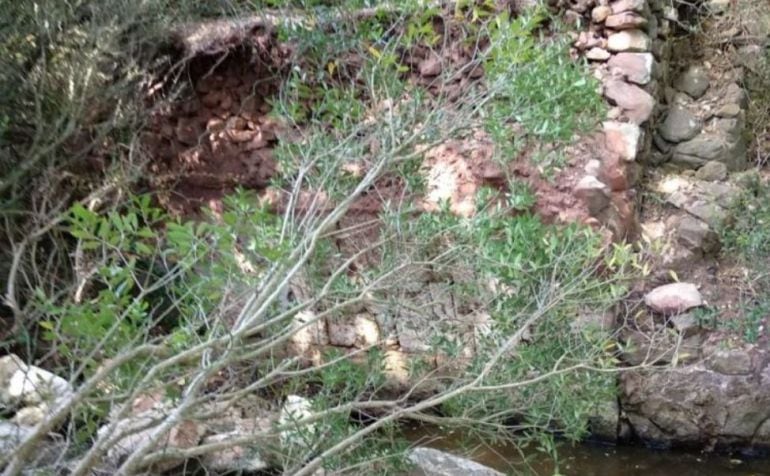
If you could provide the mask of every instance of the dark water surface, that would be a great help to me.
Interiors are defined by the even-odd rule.
[[[565,476],[758,476],[770,476],[770,459],[753,459],[734,456],[677,451],[660,451],[633,446],[570,445],[566,443],[559,447],[559,474]],[[437,428],[422,427],[406,429],[406,436],[413,442],[470,458],[507,474],[541,476],[554,476],[554,463],[544,456],[527,451],[527,459],[513,446],[486,446],[481,443],[468,445],[456,434],[442,432]]]

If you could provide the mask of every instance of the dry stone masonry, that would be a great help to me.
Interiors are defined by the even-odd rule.
[[[588,3],[592,8],[584,14],[588,29],[577,36],[574,46],[592,65],[595,74],[602,82],[604,95],[609,105],[608,119],[602,125],[605,148],[598,150],[585,178],[578,183],[576,194],[584,200],[591,214],[602,224],[608,227],[617,238],[633,237],[637,234],[635,188],[639,173],[639,158],[647,154],[651,146],[650,131],[656,104],[655,96],[661,72],[657,66],[660,59],[653,53],[656,42],[664,41],[664,32],[670,30],[669,21],[662,13],[662,5],[640,0],[621,0],[613,2],[602,0]],[[662,22],[666,28],[658,28]]]
[[[720,249],[718,230],[730,217],[732,202],[753,174],[748,169],[745,115],[748,100],[741,86],[746,58],[765,49],[768,31],[754,36],[754,43],[740,47],[738,56],[725,61],[722,51],[703,49],[692,51],[691,37],[677,42],[676,34],[687,20],[679,15],[688,9],[677,3],[661,0],[589,0],[589,9],[580,14],[586,29],[575,37],[574,49],[590,63],[595,75],[601,80],[609,111],[603,126],[605,149],[597,151],[574,193],[583,199],[590,213],[619,237],[634,237],[636,230],[648,240],[672,240],[645,296],[637,319],[619,329],[624,359],[628,364],[674,364],[674,369],[665,372],[635,371],[622,374],[619,405],[608,405],[607,414],[598,416],[594,431],[607,438],[635,438],[659,445],[690,445],[702,448],[725,447],[770,447],[770,352],[757,346],[725,340],[703,329],[695,311],[708,303],[713,293],[703,290],[692,264],[715,256]],[[728,15],[736,6],[727,0],[703,1],[699,12],[717,16],[705,24],[704,38],[718,38],[730,33],[719,30],[719,15]],[[660,197],[664,211],[653,217],[639,209],[637,188]],[[664,284],[677,274],[692,277],[694,281]],[[638,180],[642,166],[650,179],[646,185]]]

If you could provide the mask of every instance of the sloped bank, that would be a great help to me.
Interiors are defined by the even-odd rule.
[[[608,413],[594,429],[599,437],[615,441],[637,439],[653,445],[760,450],[770,448],[770,356],[763,346],[743,341],[723,331],[704,328],[693,311],[703,304],[730,309],[712,270],[719,265],[719,231],[731,213],[731,204],[750,179],[745,120],[747,100],[742,84],[746,51],[762,52],[766,45],[768,9],[759,7],[752,14],[766,21],[753,24],[754,35],[741,39],[738,48],[729,48],[734,38],[746,29],[736,8],[715,0],[677,9],[670,2],[653,0],[621,0],[580,6],[569,13],[575,20],[588,21],[588,28],[577,36],[574,50],[592,63],[596,76],[601,78],[610,110],[604,128],[606,151],[595,159],[576,192],[592,204],[595,218],[621,236],[643,238],[642,244],[658,243],[663,249],[655,268],[636,296],[646,295],[645,303],[628,302],[628,310],[616,322],[626,364],[656,363],[665,368],[627,371],[620,376],[617,420]],[[698,34],[685,34],[680,25],[699,20],[703,30]],[[676,289],[651,291],[674,280],[693,281]],[[638,199],[643,196],[665,204],[660,207]]]
[[[746,97],[742,89],[740,68],[704,64],[704,58],[692,58],[691,52],[681,53],[682,23],[693,13],[662,0],[587,0],[570,5],[563,17],[583,30],[575,34],[573,53],[587,60],[600,80],[610,110],[591,148],[582,149],[588,158],[571,192],[591,217],[586,221],[609,229],[616,240],[643,241],[664,240],[669,246],[651,276],[613,321],[625,364],[632,366],[660,364],[661,369],[625,371],[619,379],[619,398],[606,404],[591,426],[596,437],[610,441],[640,440],[655,445],[684,445],[708,448],[716,446],[770,448],[770,357],[765,349],[730,340],[725,346],[725,335],[702,328],[688,308],[663,309],[641,304],[641,296],[672,280],[670,270],[681,280],[692,280],[701,302],[711,300],[698,273],[719,250],[718,229],[745,178],[740,172],[747,168],[745,125]],[[292,343],[298,353],[312,356],[318,348],[333,347],[347,351],[364,348],[391,334],[396,336],[385,356],[389,375],[395,385],[410,386],[403,371],[405,356],[425,355],[429,365],[438,366],[426,343],[433,334],[429,320],[416,314],[384,328],[374,313],[366,310],[344,322],[320,322],[297,334]],[[445,302],[452,298],[430,283],[419,283],[420,295],[439,321],[460,322],[468,333],[457,337],[465,343],[463,358],[473,354],[474,330],[488,317],[479,312],[458,316]],[[436,152],[473,169],[474,180],[496,182],[499,174],[478,151],[485,148],[482,142]],[[642,200],[649,188],[668,206],[653,221]],[[711,4],[702,3],[700,13],[716,16]],[[276,135],[271,134],[262,147],[267,148]]]

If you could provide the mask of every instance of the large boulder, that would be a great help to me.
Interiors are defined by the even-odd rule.
[[[647,442],[673,446],[677,445],[711,447],[717,446],[770,447],[770,426],[766,422],[770,421],[770,365],[760,365],[767,362],[767,356],[745,350],[734,350],[729,352],[715,353],[702,362],[663,371],[629,371],[621,375],[621,404],[624,413],[637,436]]]
[[[474,461],[456,456],[439,450],[423,447],[419,447],[411,450],[408,455],[408,459],[416,467],[410,474],[413,476],[502,476],[504,474]]]
[[[681,175],[668,175],[661,178],[655,187],[665,198],[666,202],[705,222],[712,230],[716,230],[730,217],[733,205],[741,191],[741,187],[737,179],[726,182],[708,182]]]

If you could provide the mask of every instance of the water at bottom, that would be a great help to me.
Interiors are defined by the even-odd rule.
[[[558,474],[565,476],[770,476],[770,459],[748,458],[737,456],[668,450],[655,450],[637,446],[607,446],[590,444],[572,445],[565,443],[559,447]],[[554,476],[556,466],[548,457],[529,450],[522,452],[511,445],[488,446],[480,442],[465,441],[456,433],[447,433],[436,427],[423,426],[404,429],[407,438],[418,445],[431,447],[472,459],[507,474],[541,476]]]

